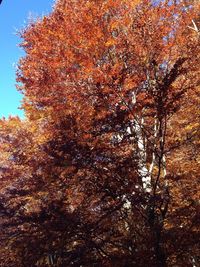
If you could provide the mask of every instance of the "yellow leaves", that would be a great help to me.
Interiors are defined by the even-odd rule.
[[[115,20],[116,21],[111,22],[110,27],[111,30],[115,29],[119,27],[119,21]]]
[[[36,141],[38,145],[42,145],[43,144],[47,141],[47,137],[43,134],[42,136],[41,132],[39,136],[38,134],[38,136],[35,141]]]
[[[200,126],[200,124],[196,122],[196,123],[192,124],[190,123],[191,124],[187,125],[185,129],[188,131],[191,131],[192,129],[192,131],[196,129],[197,130]]]
[[[85,6],[86,8],[90,9],[94,7],[94,3],[91,1],[86,1]]]
[[[136,85],[136,83],[133,79],[132,77],[128,77],[125,81],[124,86],[125,89],[130,90],[128,89],[133,89]]]
[[[36,54],[39,53],[38,48],[36,47],[34,47],[31,51],[32,54]]]
[[[49,29],[48,32],[49,35],[55,35],[55,31],[54,31],[51,29]]]
[[[112,46],[116,44],[116,40],[112,38],[112,39],[107,40],[107,42],[105,44],[106,47]]]
[[[135,6],[141,2],[141,0],[123,0],[122,2],[132,8],[136,7]]]

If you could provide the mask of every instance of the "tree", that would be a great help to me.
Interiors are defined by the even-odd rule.
[[[189,26],[198,13],[197,6],[186,8],[182,2],[161,1],[157,3],[149,1],[65,1],[61,0],[56,3],[53,13],[28,26],[22,33],[26,55],[19,63],[18,80],[21,84],[19,88],[24,94],[23,106],[27,119],[24,123],[12,118],[9,122],[2,121],[1,143],[4,152],[1,159],[5,166],[9,166],[9,170],[3,171],[3,181],[1,193],[2,207],[6,212],[2,217],[2,226],[6,227],[5,236],[9,240],[8,251],[18,255],[19,266],[148,266],[173,266],[188,246],[183,247],[181,240],[182,251],[174,250],[171,233],[181,236],[178,225],[182,213],[180,199],[180,193],[176,195],[177,190],[185,190],[183,185],[180,189],[177,180],[176,146],[184,154],[184,146],[176,141],[176,135],[180,135],[180,126],[175,122],[190,118],[180,110],[181,106],[191,112],[197,105],[191,106],[186,101],[188,96],[197,101],[194,91],[197,90],[199,66],[199,37]],[[188,253],[184,260],[184,264],[189,263],[194,255]],[[194,175],[190,186],[197,182]],[[192,129],[198,126],[193,121]],[[184,165],[183,170],[189,169]]]

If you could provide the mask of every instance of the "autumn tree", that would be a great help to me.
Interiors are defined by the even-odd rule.
[[[197,238],[198,234],[197,223],[198,193],[184,205],[183,200],[184,195],[192,196],[192,190],[186,190],[188,177],[192,168],[191,188],[198,184],[198,165],[185,160],[185,153],[198,151],[198,140],[197,133],[199,125],[196,117],[192,122],[190,116],[198,113],[199,37],[197,31],[191,30],[192,21],[198,17],[198,4],[189,5],[182,1],[129,1],[125,0],[73,1],[56,1],[53,13],[30,25],[21,32],[26,56],[20,60],[18,74],[19,89],[24,95],[23,106],[27,121],[21,122],[17,119],[12,119],[8,122],[2,120],[1,143],[3,153],[0,157],[4,167],[0,196],[3,210],[1,225],[5,228],[4,240],[9,240],[6,246],[8,251],[12,256],[10,262],[1,266],[12,266],[15,254],[19,266],[161,266],[190,265],[198,256],[198,249],[193,242],[194,253],[187,252],[195,233]],[[185,238],[178,227],[181,220],[183,230],[191,234],[188,245],[184,243]],[[192,203],[193,222],[188,226],[187,208]],[[181,251],[174,246],[173,233],[180,239]],[[178,170],[179,164],[178,159],[182,162],[180,176]],[[184,138],[181,133],[184,124]],[[184,261],[178,260],[184,254]]]

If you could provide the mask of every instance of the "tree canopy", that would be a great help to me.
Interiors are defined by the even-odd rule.
[[[199,238],[200,207],[199,158],[200,99],[199,92],[200,63],[199,28],[199,5],[197,1],[97,0],[57,0],[52,13],[28,25],[21,33],[23,40],[21,44],[26,54],[20,61],[17,72],[18,88],[24,95],[22,107],[26,115],[24,121],[14,117],[0,120],[0,223],[1,231],[0,266],[12,267],[33,266],[81,266],[136,267],[196,266],[200,259]]]

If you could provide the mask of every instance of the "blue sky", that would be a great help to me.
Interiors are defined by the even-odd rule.
[[[23,111],[18,109],[22,96],[16,89],[15,85],[16,83],[15,79],[16,79],[15,75],[16,65],[20,57],[24,55],[23,50],[17,46],[20,42],[20,38],[16,34],[17,30],[21,29],[27,24],[28,18],[41,16],[50,12],[53,6],[54,0],[3,0],[0,6],[0,117],[7,117],[10,115],[17,115],[23,118]]]

